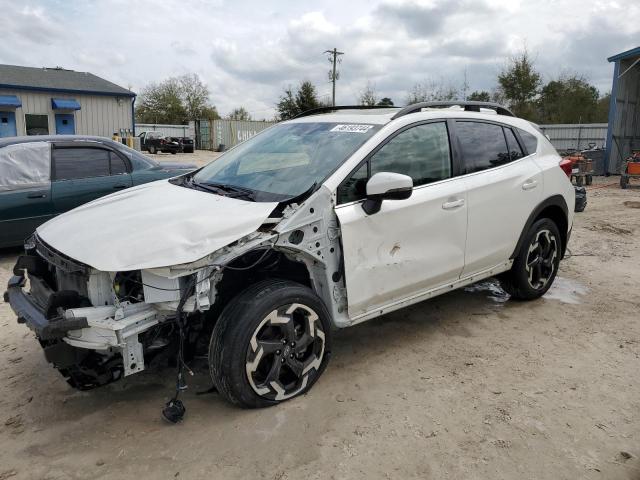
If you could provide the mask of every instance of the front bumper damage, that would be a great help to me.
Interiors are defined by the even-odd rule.
[[[57,368],[73,387],[85,390],[97,387],[144,370],[151,359],[162,351],[166,351],[171,362],[177,336],[176,320],[178,305],[182,302],[181,310],[188,319],[190,331],[197,333],[202,329],[205,314],[212,306],[216,297],[216,285],[222,277],[219,267],[209,265],[210,260],[204,259],[193,264],[130,272],[139,274],[136,281],[139,290],[133,297],[119,282],[118,273],[100,271],[73,260],[36,238],[34,243],[18,260],[3,297],[17,315],[18,322],[26,325],[34,332],[44,351],[45,358]],[[249,250],[262,243],[265,236],[255,235],[245,242],[237,242],[233,248],[219,250],[220,260],[228,261],[236,249]]]
[[[33,330],[45,349],[45,355],[49,361],[58,367],[67,367],[68,349],[58,347],[60,341],[71,347],[89,350],[107,355],[120,351],[125,376],[144,370],[145,366],[143,348],[138,336],[168,317],[152,306],[145,303],[73,308],[59,310],[60,314],[50,319],[45,315],[46,307],[39,305],[37,300],[24,289],[26,281],[24,276],[15,275],[10,279],[4,298],[11,306],[18,318],[18,323],[23,323]],[[57,344],[56,349],[49,349],[48,344]]]

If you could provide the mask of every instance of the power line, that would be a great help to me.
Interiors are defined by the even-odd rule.
[[[325,51],[324,53],[328,53],[330,55],[329,60],[332,64],[332,71],[329,72],[329,78],[332,83],[332,105],[335,106],[335,86],[336,82],[339,78],[339,72],[336,71],[336,63],[340,61],[338,57],[345,54],[343,52],[339,52],[334,46],[334,49]]]

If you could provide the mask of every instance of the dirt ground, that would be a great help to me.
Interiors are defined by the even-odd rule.
[[[192,479],[209,478],[232,479],[476,479],[640,479],[640,293],[640,189],[623,191],[610,184],[618,178],[608,178],[589,188],[587,211],[577,215],[570,247],[572,255],[561,264],[560,273],[552,290],[540,300],[529,303],[509,302],[494,282],[486,282],[335,333],[333,357],[326,372],[307,395],[270,409],[247,411],[228,405],[214,394],[197,395],[210,386],[204,368],[191,379],[184,398],[188,412],[183,423],[169,426],[160,419],[160,410],[173,392],[174,370],[157,367],[98,390],[83,393],[72,390],[45,360],[31,331],[17,323],[8,305],[0,304],[0,479]],[[6,285],[17,251],[0,251],[0,284]]]

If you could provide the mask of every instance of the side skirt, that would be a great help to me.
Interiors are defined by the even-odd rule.
[[[512,259],[488,269],[457,280],[458,281],[428,290],[420,292],[400,300],[397,300],[375,310],[363,313],[352,318],[343,324],[336,324],[340,328],[351,326],[380,316],[451,291],[482,280],[499,274],[509,270],[513,263]]]

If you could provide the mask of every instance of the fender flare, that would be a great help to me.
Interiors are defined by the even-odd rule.
[[[545,209],[552,206],[558,207],[562,210],[568,225],[569,213],[568,207],[564,198],[562,195],[557,194],[547,198],[537,205],[536,207],[529,216],[524,226],[512,255],[508,258],[512,259],[516,258],[522,247],[527,233],[536,220]],[[562,253],[562,257],[564,257],[569,236],[569,232],[560,232],[563,237]]]

